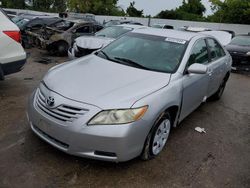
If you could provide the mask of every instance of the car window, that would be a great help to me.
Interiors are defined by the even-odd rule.
[[[174,27],[169,25],[165,25],[164,28],[165,29],[174,29]]]
[[[207,47],[206,43],[204,39],[200,39],[202,40],[197,41],[194,45],[190,56],[188,62],[188,66],[189,66],[195,63],[204,64],[208,63],[209,61],[209,59]]]
[[[207,39],[208,44],[210,51],[211,60],[213,60],[213,61],[222,57],[225,56],[225,53],[223,49],[218,42],[213,39]]]
[[[133,30],[132,28],[123,26],[110,26],[112,27],[108,27],[96,33],[96,36],[100,36],[110,38],[117,38],[122,35],[128,32]]]
[[[75,30],[77,31],[74,32],[79,33],[90,33],[90,26],[85,26],[81,27]]]

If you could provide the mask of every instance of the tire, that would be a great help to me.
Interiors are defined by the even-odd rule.
[[[144,160],[149,160],[157,156],[158,156],[165,146],[169,136],[172,125],[171,117],[169,112],[165,112],[164,114],[160,116],[151,130],[147,137],[145,142],[143,151],[141,155],[141,159]]]
[[[221,97],[224,91],[226,84],[227,80],[225,79],[224,78],[218,89],[210,98],[212,100],[217,101],[215,100],[220,100]]]
[[[57,54],[60,56],[65,56],[67,53],[69,46],[67,42],[61,41],[57,43],[56,44]]]

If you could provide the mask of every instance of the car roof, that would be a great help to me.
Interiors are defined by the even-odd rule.
[[[167,29],[162,30],[155,28],[140,28],[142,29],[132,31],[132,32],[137,33],[145,34],[150,35],[160,36],[165,37],[175,38],[184,40],[188,40],[188,41],[192,39],[193,37],[198,36],[203,37],[208,35],[205,35],[200,33],[196,33],[192,32],[182,31]]]
[[[118,26],[129,27],[135,29],[149,28],[146,26],[140,25],[126,24],[121,24],[117,25],[114,26]]]

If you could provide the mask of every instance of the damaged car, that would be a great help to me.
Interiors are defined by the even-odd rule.
[[[14,19],[17,20],[19,19],[19,21],[16,21],[16,24],[20,29],[21,34],[22,38],[22,46],[26,48],[32,46],[35,42],[33,35],[34,36],[33,32],[34,33],[39,33],[39,32],[43,27],[50,26],[63,20],[57,17],[45,16],[40,16],[42,17],[37,17],[23,18],[21,17]]]
[[[38,88],[34,91],[29,99],[27,117],[32,130],[36,135],[56,148],[71,155],[116,162],[127,161],[139,156],[144,160],[149,160],[161,154],[168,141],[170,131],[210,97],[216,100],[220,99],[230,75],[232,59],[228,52],[224,48],[214,37],[199,33],[191,33],[171,30],[167,31],[160,29],[147,28],[130,31],[102,49],[87,56],[56,66],[49,70],[41,82]]]
[[[68,51],[68,55],[70,59],[72,59],[84,56],[89,54],[96,50],[97,50],[106,46],[111,42],[118,38],[126,33],[135,29],[146,28],[146,26],[134,25],[129,25],[123,24],[125,25],[120,25],[112,26],[105,28],[98,32],[93,36],[83,36],[76,39],[73,45]]]
[[[75,39],[80,36],[85,35],[90,36],[95,34],[95,33],[103,28],[102,26],[96,23],[82,20],[70,20],[66,19],[68,20],[63,20],[49,27],[45,27],[43,30],[37,37],[40,43],[40,45],[43,49],[47,49],[51,54],[56,54],[61,56],[67,54],[68,49],[71,45],[74,40]]]

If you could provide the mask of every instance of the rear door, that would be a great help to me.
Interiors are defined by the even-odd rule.
[[[191,74],[186,72],[183,77],[182,86],[183,84],[183,96],[182,109],[180,117],[180,120],[184,119],[184,118],[198,107],[207,97],[207,91],[209,83],[209,78],[208,74]],[[205,39],[199,39],[194,45],[191,51],[189,59],[186,66],[186,69],[191,65],[195,63],[204,64],[208,64],[209,62],[209,58],[207,46]]]
[[[225,68],[225,64],[227,60],[226,55],[226,54],[221,46],[216,40],[212,38],[208,38],[207,41],[208,46],[209,50],[210,63],[208,63],[208,69],[209,81],[208,92],[208,96],[210,96],[215,93],[218,89],[225,75],[224,76]]]

